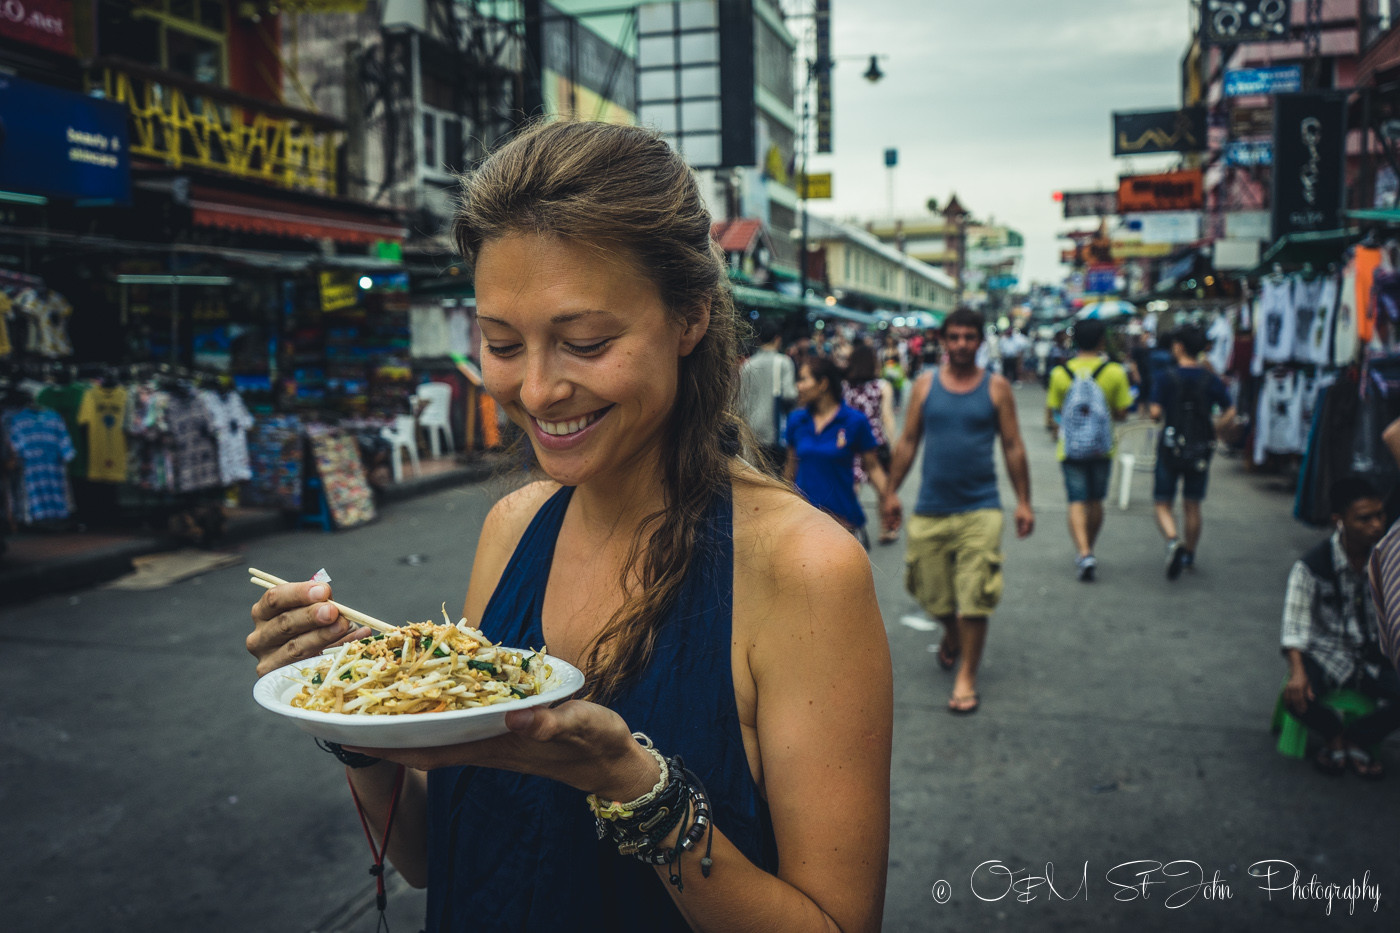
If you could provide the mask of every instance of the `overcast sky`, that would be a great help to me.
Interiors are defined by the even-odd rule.
[[[992,218],[1021,231],[1027,239],[1022,279],[1057,283],[1063,274],[1056,235],[1078,224],[1063,221],[1052,191],[1116,188],[1118,174],[1157,170],[1171,163],[1162,156],[1116,159],[1111,155],[1111,113],[1115,110],[1171,109],[1180,104],[1180,61],[1188,42],[1188,0],[832,0],[833,54],[867,59],[838,62],[834,77],[834,154],[812,157],[811,172],[833,172],[834,199],[816,203],[815,213],[864,218],[889,215],[883,150],[897,147],[900,157],[893,184],[896,214],[918,215],[932,196],[942,205],[952,191],[978,219]],[[870,54],[879,52],[886,77],[874,86],[862,78]]]

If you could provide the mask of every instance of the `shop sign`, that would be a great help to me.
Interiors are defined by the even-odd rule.
[[[1120,210],[1125,213],[1140,212],[1199,210],[1204,208],[1203,177],[1200,169],[1164,173],[1132,176],[1123,176],[1120,180],[1118,199]]]
[[[1089,267],[1085,274],[1083,289],[1085,294],[1108,294],[1116,292],[1117,272],[1117,266]]]
[[[0,75],[0,183],[6,189],[77,201],[88,206],[130,203],[130,166],[126,109],[116,104],[7,75]]]
[[[322,270],[319,275],[321,310],[325,312],[333,312],[357,306],[359,301],[359,288],[355,277],[351,272],[343,271]]]
[[[1272,208],[1273,212],[1272,235],[1277,238],[1294,233],[1332,230],[1342,226],[1346,137],[1345,94],[1314,93],[1279,96],[1275,98],[1275,135]]]
[[[1237,107],[1232,110],[1229,120],[1229,134],[1232,139],[1271,138],[1273,130],[1273,107],[1248,108],[1244,107]]]
[[[1245,270],[1257,268],[1261,257],[1261,241],[1257,239],[1240,240],[1232,239],[1216,240],[1213,246],[1213,265],[1218,270]]]
[[[1265,210],[1228,212],[1224,215],[1225,237],[1229,239],[1252,239],[1263,240],[1269,238],[1270,222],[1269,212]]]
[[[1225,73],[1223,84],[1223,92],[1226,97],[1258,95],[1268,95],[1280,93],[1298,93],[1302,87],[1302,73],[1300,64],[1259,68],[1230,70]]]
[[[1062,192],[1063,216],[1067,219],[1088,216],[1096,216],[1100,217],[1113,215],[1118,212],[1118,195],[1116,191],[1094,191],[1090,192]]]
[[[1194,107],[1179,110],[1121,113],[1113,112],[1114,134],[1113,155],[1120,156],[1167,152],[1198,152],[1207,149],[1206,107]]]
[[[18,41],[70,56],[76,55],[73,29],[71,0],[0,0],[0,35]]]
[[[1167,212],[1127,215],[1124,219],[1124,225],[1127,229],[1137,233],[1143,243],[1179,244],[1194,242],[1201,238],[1201,211],[1187,211],[1185,212]]]
[[[1226,144],[1224,151],[1226,162],[1231,165],[1247,167],[1271,165],[1273,160],[1273,142],[1268,140],[1235,140]]]
[[[832,198],[832,173],[819,173],[801,176],[799,197],[810,200],[828,199]]]
[[[1222,45],[1286,40],[1290,38],[1292,0],[1203,0],[1200,16],[1201,38],[1203,45]]]
[[[816,151],[819,155],[832,153],[833,99],[831,85],[831,71],[830,0],[815,0],[814,21],[815,32],[816,62],[813,67],[812,77],[816,90]]]

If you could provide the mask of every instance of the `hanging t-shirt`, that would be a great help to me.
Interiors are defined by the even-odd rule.
[[[21,521],[28,523],[69,518],[71,508],[65,465],[76,455],[67,429],[57,413],[44,408],[28,407],[10,414],[3,424],[11,447],[20,460],[18,486]]]
[[[1292,340],[1292,359],[1301,362],[1311,362],[1306,355],[1310,353],[1310,341],[1312,330],[1316,320],[1324,282],[1322,278],[1308,279],[1300,276],[1295,279],[1293,296],[1294,300],[1294,330]]]
[[[1262,374],[1263,364],[1288,362],[1291,358],[1295,329],[1294,282],[1291,278],[1269,277],[1262,280],[1256,318],[1256,375]]]
[[[8,357],[13,351],[9,331],[9,323],[12,311],[12,301],[8,294],[0,290],[0,357]]]
[[[1355,283],[1355,297],[1357,313],[1357,333],[1359,341],[1363,344],[1370,341],[1374,333],[1375,321],[1375,309],[1372,297],[1372,287],[1374,275],[1382,260],[1382,250],[1378,247],[1370,247],[1359,245],[1354,249]]]
[[[128,396],[127,390],[123,386],[105,387],[98,385],[88,390],[84,396],[76,419],[85,432],[89,448],[87,478],[95,482],[121,483],[126,481],[128,473],[128,447],[123,425]]]
[[[1333,327],[1332,363],[1337,366],[1345,366],[1351,364],[1356,358],[1359,344],[1355,279],[1356,281],[1355,263],[1348,264],[1340,282]]]
[[[78,414],[89,385],[85,383],[70,383],[45,387],[36,397],[40,404],[55,411],[63,420],[70,434],[76,455],[68,466],[70,476],[77,478],[86,478],[89,464],[87,435],[78,422]]]
[[[213,423],[207,408],[194,394],[171,393],[166,413],[166,420],[174,453],[175,491],[184,493],[216,487],[220,484],[218,452]]]
[[[1208,360],[1214,372],[1221,376],[1227,372],[1232,354],[1234,339],[1234,330],[1227,315],[1220,315],[1212,323],[1206,334],[1210,347],[1208,354]]]
[[[1311,316],[1311,322],[1305,333],[1299,328],[1299,342],[1295,349],[1295,357],[1301,362],[1327,366],[1331,363],[1330,345],[1338,295],[1338,281],[1336,277],[1329,276],[1318,280],[1320,284],[1314,301],[1315,310]]]
[[[1281,368],[1270,371],[1264,379],[1260,390],[1257,413],[1254,454],[1256,463],[1261,463],[1269,453],[1282,455],[1302,453],[1306,444],[1302,424],[1302,404],[1299,375],[1296,371]]]
[[[239,395],[233,392],[225,394],[207,390],[200,394],[211,416],[218,446],[220,482],[225,486],[252,479],[251,473],[247,435],[255,423]]]

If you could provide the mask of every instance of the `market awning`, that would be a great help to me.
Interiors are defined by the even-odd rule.
[[[841,319],[863,324],[870,327],[877,327],[882,320],[874,314],[864,312],[837,304],[828,304],[813,299],[808,302],[808,317],[812,319],[828,317]]]
[[[742,308],[759,308],[778,311],[789,311],[800,310],[803,305],[799,298],[768,290],[733,282],[732,289],[736,305]]]
[[[1265,270],[1273,263],[1293,265],[1311,262],[1322,264],[1336,259],[1358,232],[1356,228],[1349,227],[1333,230],[1287,234],[1276,241],[1261,258],[1259,270]]]
[[[328,239],[338,243],[370,245],[380,241],[402,241],[408,232],[402,225],[388,221],[377,211],[358,211],[352,207],[302,204],[252,194],[238,193],[202,186],[192,186],[189,201],[195,226],[304,239]]]

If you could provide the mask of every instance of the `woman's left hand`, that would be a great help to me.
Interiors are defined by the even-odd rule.
[[[570,700],[554,708],[540,707],[507,713],[505,720],[510,733],[469,743],[420,749],[353,748],[349,749],[425,771],[443,767],[460,766],[488,767],[551,778],[607,800],[628,801],[647,793],[659,778],[660,769],[654,758],[632,736],[630,728],[615,711],[584,700]]]

